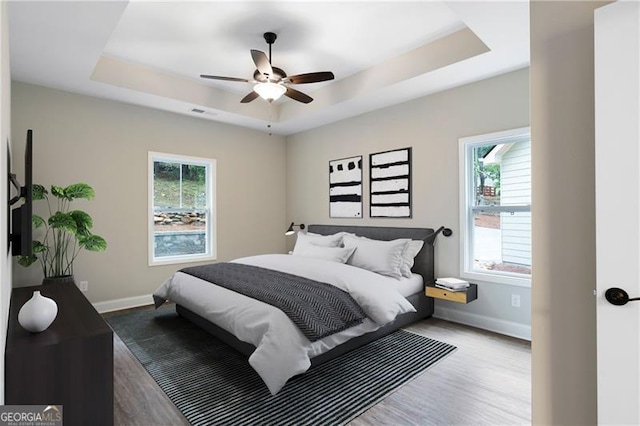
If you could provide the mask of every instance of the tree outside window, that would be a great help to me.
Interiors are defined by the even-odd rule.
[[[172,263],[213,258],[215,254],[213,228],[213,189],[215,160],[180,156],[158,153],[150,153],[150,180],[151,184],[150,227],[150,264]]]

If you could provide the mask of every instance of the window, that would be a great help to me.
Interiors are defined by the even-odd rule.
[[[149,264],[153,265],[208,260],[214,260],[216,255],[215,218],[215,160],[151,152],[149,156]]]
[[[460,184],[461,276],[468,279],[516,285],[529,286],[531,274],[531,145],[529,127],[514,130],[460,139]]]

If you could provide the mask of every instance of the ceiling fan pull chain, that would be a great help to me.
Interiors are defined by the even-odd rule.
[[[267,125],[268,132],[268,136],[272,136],[272,131],[271,131],[273,119],[273,107],[272,102],[269,102],[269,121]]]

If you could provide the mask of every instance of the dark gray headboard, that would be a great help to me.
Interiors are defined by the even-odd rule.
[[[341,232],[347,232],[372,239],[388,241],[400,238],[407,238],[417,240],[426,240],[422,249],[415,258],[415,263],[412,269],[415,273],[422,275],[426,284],[435,280],[434,269],[434,247],[428,240],[433,237],[434,229],[428,228],[411,228],[389,227],[357,226],[323,225],[308,225],[309,232],[325,235],[329,235]]]

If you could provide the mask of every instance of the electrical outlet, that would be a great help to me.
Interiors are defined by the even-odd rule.
[[[520,308],[521,306],[521,302],[520,295],[514,294],[512,294],[511,297],[511,303],[512,307]]]
[[[79,289],[84,292],[88,291],[88,281],[80,281],[78,285]]]

